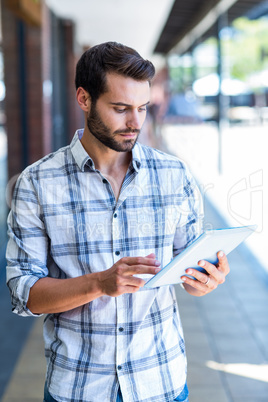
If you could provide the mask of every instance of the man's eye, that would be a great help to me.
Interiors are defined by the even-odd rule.
[[[115,111],[118,113],[123,113],[127,110],[125,109],[119,108],[115,108]]]

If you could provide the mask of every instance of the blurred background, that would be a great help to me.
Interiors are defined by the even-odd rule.
[[[12,388],[12,379],[25,344],[38,330],[32,328],[33,321],[12,317],[5,281],[6,220],[13,186],[18,176],[23,169],[43,156],[69,143],[76,129],[83,127],[83,116],[75,101],[74,75],[76,63],[84,50],[103,41],[118,41],[135,48],[143,57],[148,58],[155,64],[157,73],[152,86],[152,96],[147,118],[141,137],[142,142],[176,155],[185,161],[196,178],[205,200],[205,228],[258,224],[257,230],[246,242],[234,258],[233,269],[236,273],[230,280],[229,295],[219,293],[218,299],[207,299],[206,310],[212,300],[219,308],[230,299],[237,301],[229,310],[237,309],[240,315],[233,334],[225,334],[224,339],[234,344],[234,335],[249,330],[253,343],[244,347],[236,360],[219,353],[216,332],[212,343],[213,326],[201,313],[203,301],[198,304],[180,295],[187,336],[189,340],[189,351],[214,344],[214,362],[209,365],[203,356],[196,362],[197,351],[189,358],[190,381],[193,391],[193,401],[207,402],[236,401],[268,401],[268,350],[266,341],[268,333],[267,305],[268,297],[268,265],[266,255],[268,232],[267,184],[268,162],[267,154],[268,144],[268,1],[258,0],[101,0],[97,2],[90,0],[1,0],[0,5],[1,18],[0,33],[0,300],[4,316],[0,331],[0,398],[5,394],[4,400],[42,400],[28,395],[23,399],[21,392]],[[199,339],[191,338],[193,332],[192,321],[199,322]],[[242,275],[244,279],[239,296],[233,293]],[[228,327],[229,316],[223,313],[221,319],[222,329]],[[231,373],[213,378],[213,371]],[[249,361],[249,349],[257,350]],[[187,321],[189,314],[194,314],[191,323]],[[243,365],[229,368],[228,363]],[[241,312],[247,302],[249,310]],[[233,381],[239,376],[243,384]],[[240,318],[242,327],[237,324]],[[209,388],[212,396],[208,397]]]

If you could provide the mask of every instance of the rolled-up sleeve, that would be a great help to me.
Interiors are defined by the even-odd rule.
[[[11,210],[8,217],[8,237],[9,237],[6,254],[7,264],[7,282],[11,295],[12,308],[14,313],[23,316],[36,316],[27,307],[28,298],[31,287],[40,279],[48,275],[48,270],[46,265],[47,257],[48,240],[44,225],[42,218],[42,209],[40,204],[37,186],[34,186],[32,177],[24,172],[19,178],[14,190]]]

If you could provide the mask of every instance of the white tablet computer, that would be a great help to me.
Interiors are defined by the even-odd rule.
[[[237,228],[220,229],[206,230],[189,246],[177,256],[157,274],[147,281],[143,288],[150,288],[173,284],[182,283],[181,276],[184,275],[187,268],[193,268],[201,270],[203,269],[196,264],[202,259],[210,262],[214,264],[218,261],[216,253],[221,250],[227,255],[256,230],[257,226],[252,224],[251,226],[235,227]]]

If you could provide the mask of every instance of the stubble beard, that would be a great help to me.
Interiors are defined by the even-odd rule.
[[[87,117],[87,126],[91,134],[99,141],[104,145],[109,148],[117,152],[128,152],[132,150],[138,139],[141,130],[136,129],[132,129],[118,130],[112,133],[110,129],[104,123],[98,113],[94,104],[92,104],[90,112]],[[126,133],[137,133],[136,138],[132,139],[126,139],[121,142],[115,140],[116,135],[120,134],[124,134]]]

